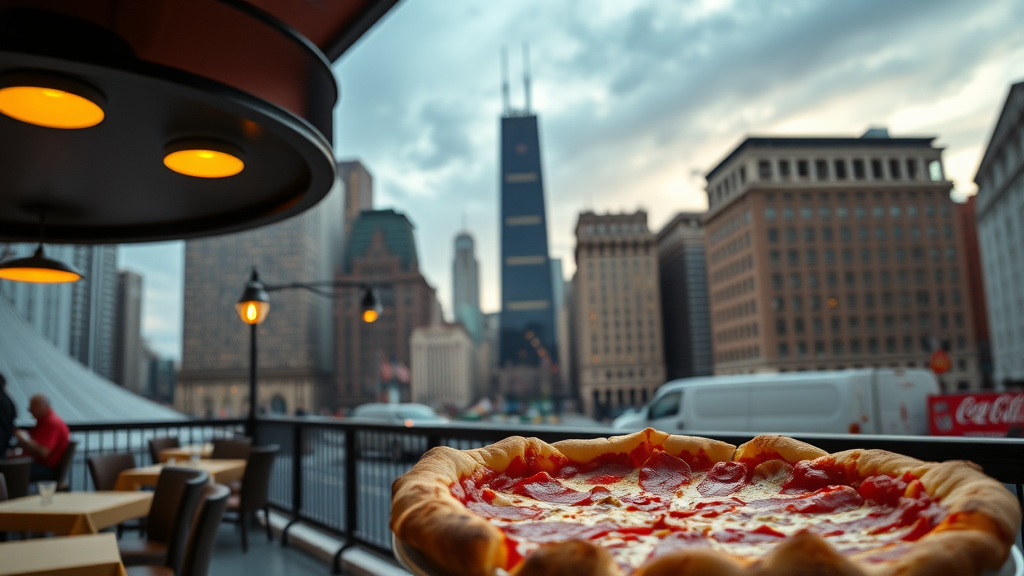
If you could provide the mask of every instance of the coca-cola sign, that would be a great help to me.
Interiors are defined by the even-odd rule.
[[[1024,393],[987,393],[980,394],[929,396],[930,427],[932,435],[988,436],[1005,436],[1013,428],[1024,429]]]

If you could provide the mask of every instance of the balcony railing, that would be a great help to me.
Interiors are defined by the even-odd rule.
[[[620,433],[609,429],[536,426],[515,427],[472,424],[403,427],[314,418],[260,418],[256,428],[256,444],[278,444],[280,448],[270,484],[270,501],[276,510],[291,519],[281,543],[287,545],[288,528],[299,521],[345,541],[343,550],[357,545],[391,557],[391,538],[389,529],[391,486],[429,448],[442,445],[463,449],[479,447],[513,435],[534,436],[550,442],[571,438],[591,438]],[[873,448],[889,450],[925,460],[970,460],[982,466],[989,475],[1015,488],[1018,499],[1024,502],[1024,439],[849,435],[797,434],[797,438],[831,452],[855,448]],[[109,423],[71,426],[72,438],[80,442],[71,473],[72,489],[92,489],[85,461],[96,454],[131,451],[140,465],[149,462],[148,439],[158,436],[177,436],[183,445],[209,441],[213,438],[244,435],[245,420],[196,420],[170,423]],[[748,433],[711,433],[702,435],[738,445],[754,437]],[[340,550],[335,559],[335,572],[339,569]]]

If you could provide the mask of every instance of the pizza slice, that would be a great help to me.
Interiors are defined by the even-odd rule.
[[[810,445],[782,436],[759,436],[739,447],[709,439],[669,435],[649,429],[632,434],[604,439],[563,441],[551,445],[534,438],[513,437],[480,449],[461,451],[445,447],[434,448],[393,485],[391,528],[399,539],[427,555],[443,572],[460,576],[493,576],[499,568],[518,576],[557,574],[663,576],[673,575],[876,574],[979,574],[1004,563],[1022,517],[1018,502],[1004,487],[968,462],[929,463],[880,450],[853,450],[830,455]]]

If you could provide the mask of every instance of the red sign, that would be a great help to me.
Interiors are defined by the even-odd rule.
[[[929,396],[930,431],[931,435],[963,436],[980,436],[1003,437],[1013,428],[1024,429],[1024,393],[986,393],[980,394]]]
[[[929,362],[929,366],[935,374],[942,374],[947,372],[951,369],[952,365],[951,359],[947,352],[943,350],[937,350],[932,355]]]

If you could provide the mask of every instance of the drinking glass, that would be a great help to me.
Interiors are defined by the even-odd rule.
[[[41,503],[44,505],[48,505],[52,504],[54,495],[56,491],[57,485],[57,481],[40,481],[38,484],[38,488],[41,499]]]
[[[198,467],[198,464],[200,460],[201,456],[199,453],[194,452],[190,454],[190,464],[193,468]]]

